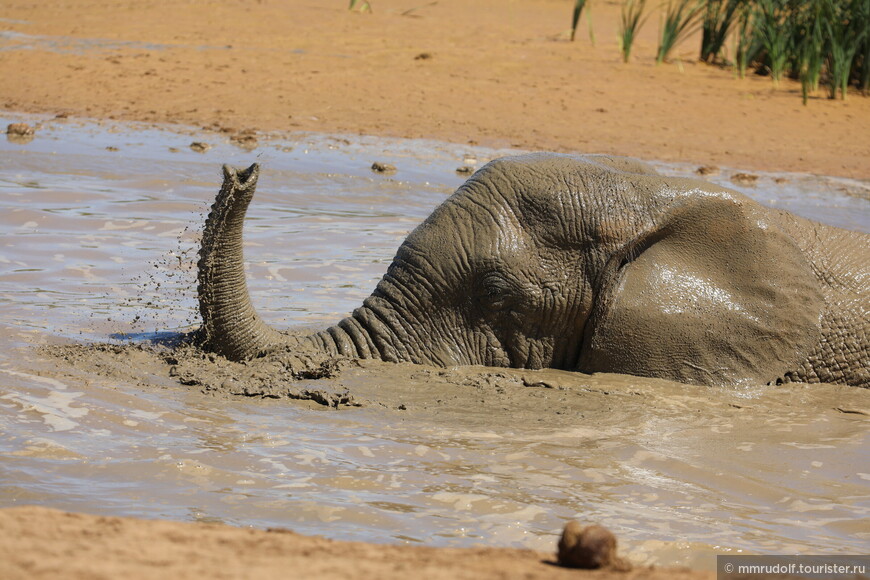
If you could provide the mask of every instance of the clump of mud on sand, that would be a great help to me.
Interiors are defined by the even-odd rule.
[[[25,144],[33,140],[35,133],[35,129],[27,123],[19,122],[21,123],[12,123],[8,125],[6,130],[7,140],[14,143]]]
[[[564,567],[586,569],[606,569],[622,571],[631,571],[631,565],[617,555],[617,541],[615,535],[603,526],[597,525],[583,526],[575,521],[570,521],[565,527],[558,543],[557,562]]]

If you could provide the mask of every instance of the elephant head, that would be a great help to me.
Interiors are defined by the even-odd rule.
[[[203,347],[237,361],[303,343],[329,354],[437,365],[478,365],[624,373],[701,384],[726,384],[773,381],[795,367],[819,341],[819,323],[823,302],[818,281],[794,240],[778,224],[775,214],[738,193],[697,180],[663,177],[642,163],[613,157],[534,154],[496,160],[482,167],[408,236],[373,293],[349,316],[332,327],[305,338],[292,337],[267,326],[253,310],[246,287],[242,251],[243,219],[259,176],[257,164],[241,172],[224,166],[224,182],[206,223],[199,262],[200,341]]]

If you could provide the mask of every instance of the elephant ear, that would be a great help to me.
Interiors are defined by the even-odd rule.
[[[684,201],[610,259],[599,278],[597,296],[585,330],[584,347],[577,370],[588,372],[613,372],[670,379],[684,383],[714,385],[770,382],[802,362],[819,340],[819,323],[823,302],[818,280],[795,242],[775,224],[775,214],[743,196],[730,191],[695,191],[685,195]]]

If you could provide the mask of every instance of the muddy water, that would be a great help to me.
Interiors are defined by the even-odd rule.
[[[216,364],[211,380],[185,386],[166,362],[166,347],[129,347],[170,340],[196,324],[192,266],[201,219],[219,184],[221,163],[265,165],[246,229],[252,298],[265,319],[281,327],[319,326],[345,315],[372,289],[404,236],[463,180],[454,170],[464,164],[476,165],[501,152],[431,143],[305,136],[261,136],[258,148],[245,152],[217,134],[160,128],[46,120],[30,143],[0,142],[0,328],[0,506],[35,504],[85,512],[290,528],[337,538],[459,546],[480,543],[550,549],[565,519],[595,520],[612,528],[635,561],[711,567],[715,552],[862,554],[870,542],[870,395],[865,390],[830,385],[705,389],[622,376],[478,369],[433,369],[411,365],[343,364],[333,377],[314,381],[277,381],[249,397],[229,395],[221,385],[246,369]],[[870,187],[866,182],[764,173],[752,184],[734,184],[732,170],[724,169],[712,178],[769,204],[848,228],[870,231]],[[60,358],[42,345],[109,343],[118,348],[66,349]],[[337,409],[297,395],[305,392],[339,394]],[[373,160],[395,164],[399,171],[387,177],[370,172]],[[661,166],[664,173],[690,173],[695,167]],[[192,140],[213,145],[205,154],[189,149]]]

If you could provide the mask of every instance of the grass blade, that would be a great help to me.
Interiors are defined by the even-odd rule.
[[[635,39],[640,28],[645,21],[643,14],[647,0],[625,0],[622,7],[620,29],[620,49],[623,54],[623,61],[627,64],[629,61],[632,47]]]
[[[572,16],[571,32],[570,39],[572,42],[575,40],[575,36],[576,30],[581,14],[586,3],[586,0],[575,0],[575,3]]]
[[[700,27],[700,18],[704,9],[704,4],[702,0],[668,0],[657,53],[656,63],[659,64],[665,61],[673,48],[688,36],[694,33]]]

